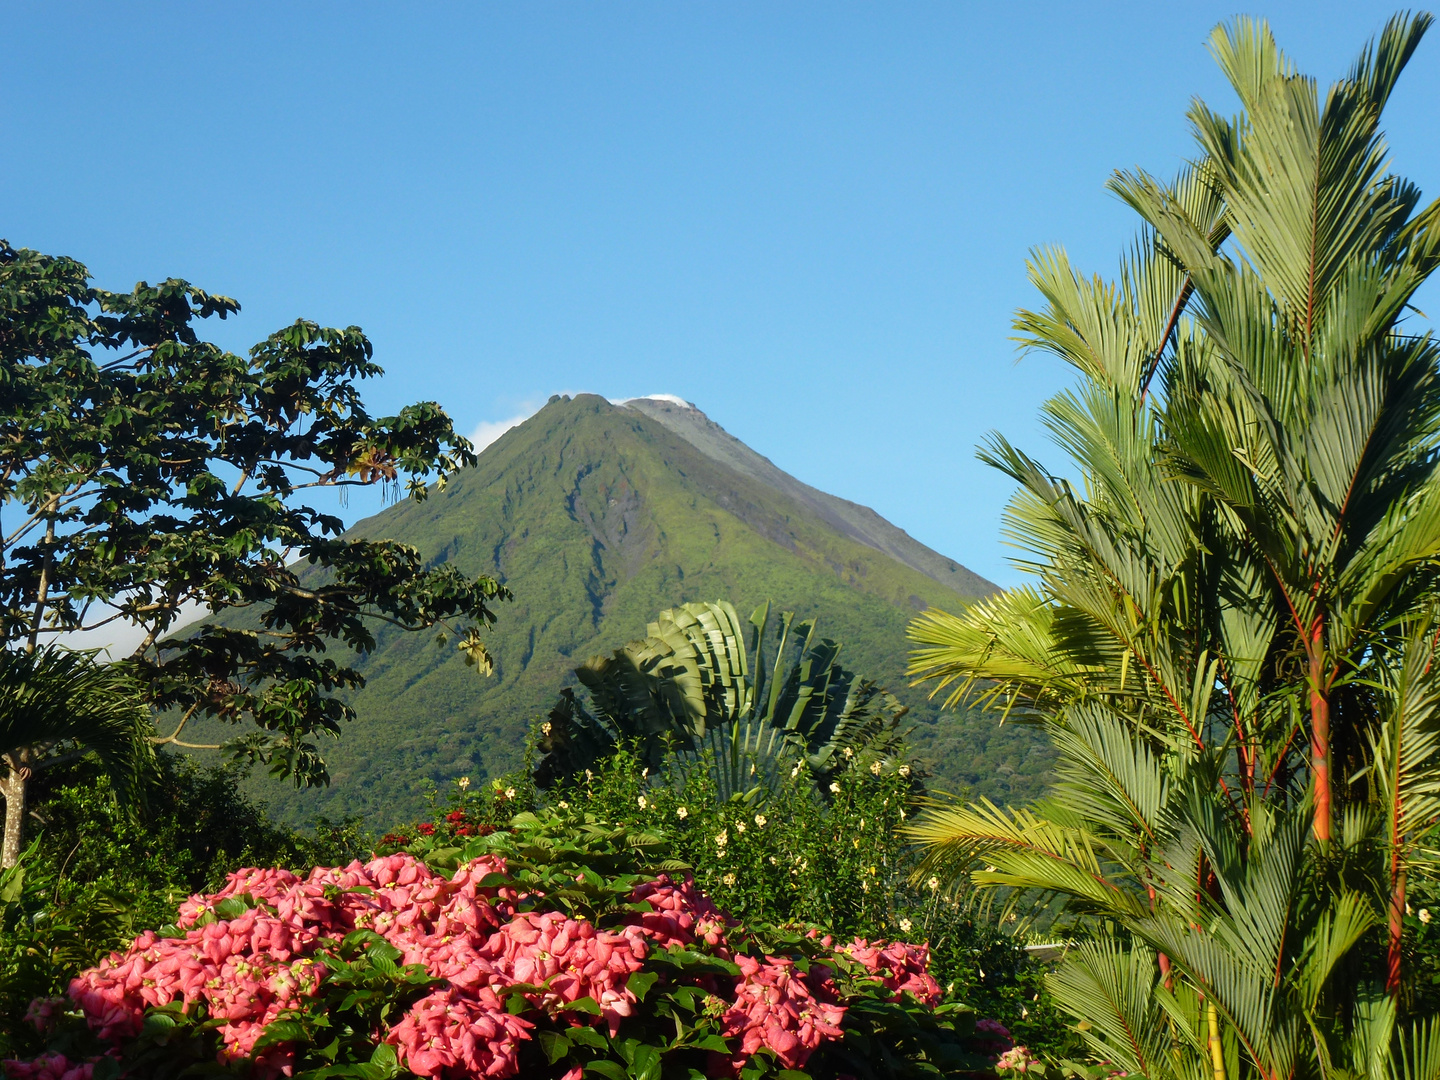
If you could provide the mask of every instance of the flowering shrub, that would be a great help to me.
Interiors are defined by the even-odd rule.
[[[550,794],[556,811],[577,824],[601,822],[666,839],[665,851],[692,868],[698,885],[723,908],[748,924],[806,923],[824,926],[838,936],[929,941],[929,970],[949,1001],[964,1001],[980,1014],[1001,1019],[1018,1041],[1049,1057],[1070,1057],[1075,1036],[1050,1002],[1042,964],[1030,959],[1009,924],[997,924],[942,888],[939,878],[911,880],[918,862],[903,833],[915,797],[914,780],[903,763],[861,752],[835,773],[820,798],[808,773],[781,774],[774,789],[758,800],[720,798],[706,764],[673,757],[655,771],[624,748],[586,775]],[[473,796],[475,814],[483,815],[489,808]],[[530,795],[517,783],[522,800]]]
[[[240,870],[219,892],[186,901],[174,926],[148,932],[72,982],[68,1007],[39,1001],[31,1017],[52,1032],[52,1051],[31,1061],[4,1064],[11,1080],[104,1080],[104,1076],[163,1077],[220,1067],[258,1077],[545,1077],[656,1080],[661,1076],[787,1077],[964,1075],[992,1067],[964,1005],[941,1005],[924,946],[859,940],[839,945],[816,930],[744,928],[715,907],[687,876],[658,869],[636,874],[654,838],[577,827],[561,818],[521,815],[508,830],[447,847],[424,835],[411,850],[299,876],[283,870]]]

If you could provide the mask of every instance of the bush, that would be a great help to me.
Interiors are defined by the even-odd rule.
[[[507,828],[455,845],[437,829],[404,851],[340,869],[317,868],[306,879],[278,870],[239,871],[220,892],[184,903],[177,925],[150,933],[71,985],[71,1002],[39,1003],[32,1016],[50,1035],[53,1056],[7,1066],[13,1079],[46,1075],[170,1077],[217,1062],[260,1075],[346,1076],[376,1080],[410,1073],[426,1077],[599,1076],[614,1080],[733,1075],[745,1078],[955,1076],[990,1070],[990,1056],[1009,1047],[974,1029],[973,1013],[962,1005],[942,1003],[922,945],[857,941],[839,945],[816,929],[746,926],[718,909],[686,876],[656,872],[665,846],[654,836],[583,823],[570,815],[522,813]]]
[[[1045,967],[1028,957],[1021,942],[972,909],[966,898],[944,893],[936,881],[911,882],[917,863],[900,830],[922,792],[904,761],[852,752],[847,764],[819,794],[806,773],[783,777],[775,790],[731,800],[719,799],[708,763],[670,759],[659,770],[649,770],[635,753],[623,748],[578,781],[548,794],[546,806],[577,828],[609,827],[654,838],[653,858],[694,874],[697,885],[721,906],[749,924],[821,926],[836,936],[929,941],[932,968],[947,1001],[964,1003],[997,1020],[1034,1051],[1066,1056],[1074,1037],[1051,1003],[1044,981]],[[536,810],[540,796],[524,773],[481,786],[454,784],[443,797],[431,790],[429,820],[395,829],[382,851],[397,851],[418,838],[446,844],[500,828],[519,810]]]
[[[15,1053],[37,1045],[21,1019],[31,999],[60,994],[78,971],[131,940],[140,928],[172,921],[178,904],[193,893],[217,888],[233,868],[246,863],[307,868],[319,861],[347,861],[371,846],[353,822],[338,825],[322,822],[312,838],[270,824],[261,810],[239,793],[234,769],[198,767],[187,759],[162,754],[146,813],[134,819],[117,809],[106,777],[86,759],[41,773],[34,789],[33,815],[40,827],[18,869],[9,873],[0,887],[0,1053]]]

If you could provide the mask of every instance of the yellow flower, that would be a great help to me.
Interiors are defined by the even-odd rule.
[[[681,806],[676,810],[677,817],[681,820],[685,820],[688,816],[688,808]]]
[[[767,818],[762,814],[756,814],[754,820],[756,825],[761,828],[765,827],[767,823]]]
[[[726,886],[733,886],[736,882],[736,876],[732,873],[728,873],[723,876],[722,881]]]

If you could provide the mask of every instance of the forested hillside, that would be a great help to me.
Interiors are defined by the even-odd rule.
[[[256,777],[250,790],[292,821],[361,812],[378,824],[419,809],[425,780],[496,776],[520,765],[526,728],[552,705],[558,688],[574,684],[573,666],[643,633],[646,624],[661,609],[692,600],[728,598],[745,613],[766,599],[803,617],[818,616],[822,633],[844,643],[842,662],[892,688],[911,706],[916,745],[932,760],[938,786],[1019,802],[1039,792],[1049,755],[1028,730],[969,713],[943,713],[906,685],[904,626],[913,613],[929,605],[958,610],[969,599],[839,530],[789,495],[713,459],[651,417],[591,395],[557,399],[492,445],[444,491],[418,503],[408,501],[356,525],[354,533],[413,543],[429,564],[453,563],[465,573],[494,573],[516,593],[486,641],[495,660],[494,676],[485,679],[466,666],[452,645],[439,646],[429,637],[381,631],[377,650],[362,663],[369,685],[352,698],[360,717],[326,753],[334,779],[329,789],[303,790]]]

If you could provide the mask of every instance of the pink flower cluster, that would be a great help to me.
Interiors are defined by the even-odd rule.
[[[646,957],[648,929],[632,925],[615,934],[558,913],[517,912],[515,890],[480,885],[488,874],[504,871],[504,861],[481,859],[464,866],[448,880],[409,855],[394,855],[341,869],[317,868],[305,880],[281,870],[244,870],[234,874],[220,894],[193,898],[181,908],[179,939],[143,934],[125,955],[116,954],[72,983],[71,994],[99,1036],[116,1041],[137,1033],[146,1006],[205,1000],[212,1015],[228,1022],[220,1029],[225,1057],[249,1056],[268,1023],[318,992],[324,969],[311,955],[353,929],[370,929],[399,950],[405,964],[418,964],[450,985],[421,1000],[386,1035],[409,1070],[421,1076],[511,1076],[518,1069],[517,1046],[534,1024],[507,1012],[502,996],[514,983],[545,987],[525,993],[531,1004],[555,1016],[583,997],[594,998],[613,1035],[636,1001],[624,984]],[[222,900],[238,896],[254,906],[232,919],[203,920]],[[266,1053],[272,1072],[290,1072],[284,1052]],[[564,1013],[571,1022],[581,1022],[584,1014]]]
[[[726,937],[733,925],[690,881],[661,876],[637,885],[629,899],[647,906],[614,931],[554,910],[526,910],[536,898],[486,878],[506,871],[503,859],[485,857],[464,865],[447,879],[410,855],[399,854],[338,868],[317,868],[304,878],[282,870],[242,869],[215,895],[194,897],[181,906],[177,937],[148,933],[73,981],[68,992],[97,1036],[117,1046],[138,1033],[147,1007],[202,1003],[219,1026],[221,1061],[253,1057],[258,1076],[292,1075],[295,1054],[282,1043],[254,1052],[268,1024],[318,995],[329,970],[316,955],[358,928],[372,931],[398,950],[404,964],[420,966],[441,984],[376,1036],[392,1044],[406,1069],[422,1078],[511,1077],[520,1072],[520,1048],[543,1019],[570,1025],[603,1023],[613,1037],[638,1003],[627,982],[642,967],[650,948],[700,948],[738,965],[739,979],[702,975],[726,1036],[737,1039],[740,1058],[719,1058],[719,1069],[736,1072],[744,1059],[765,1048],[786,1068],[800,1068],[824,1041],[840,1038],[845,1012],[829,969],[819,963],[802,973],[790,959],[733,954]],[[859,940],[839,948],[898,995],[908,991],[927,1003],[939,1000],[939,987],[927,972],[927,947]],[[51,1054],[29,1062],[5,1062],[9,1080],[89,1080],[93,1066]],[[58,999],[31,1006],[36,1027],[48,1026],[60,1010]],[[573,1006],[586,997],[599,1004],[599,1017]],[[520,1016],[508,1008],[517,993],[526,999]]]
[[[694,887],[693,881],[686,880],[677,884],[665,873],[655,879],[638,885],[632,896],[633,901],[646,901],[654,911],[638,916],[637,925],[648,936],[662,946],[676,945],[689,946],[702,943],[718,955],[729,956],[724,937],[728,922],[711,901]]]
[[[938,983],[929,973],[929,945],[914,945],[901,942],[869,942],[859,938],[838,950],[847,954],[894,992],[897,1000],[902,992],[909,992],[919,1001],[932,1005],[940,1001],[942,994]]]
[[[1001,1072],[1012,1071],[1023,1073],[1027,1072],[1032,1065],[1038,1064],[1038,1060],[1031,1054],[1027,1047],[1020,1045],[1015,1045],[1001,1054],[995,1064],[996,1069]]]
[[[741,954],[734,959],[742,973],[734,1004],[723,1016],[724,1031],[727,1036],[740,1036],[742,1057],[750,1057],[762,1047],[768,1048],[786,1069],[799,1069],[825,1039],[840,1039],[845,1008],[836,1003],[834,983],[826,970],[816,965],[807,976],[799,973],[790,959],[768,958],[762,962]]]
[[[31,1062],[8,1061],[4,1063],[5,1075],[11,1080],[91,1080],[94,1064],[89,1062],[83,1063],[72,1062],[61,1053],[46,1053]]]

